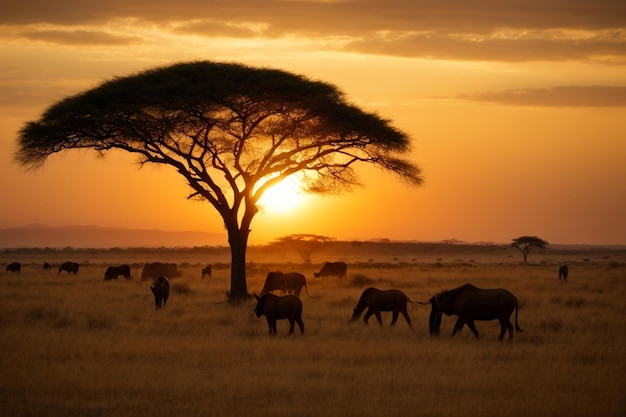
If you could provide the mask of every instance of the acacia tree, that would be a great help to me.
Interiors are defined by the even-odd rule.
[[[534,248],[545,248],[549,243],[535,236],[520,236],[522,237],[515,238],[511,244],[511,246],[517,248],[523,255],[525,264],[527,261],[527,256],[531,253]]]
[[[97,87],[59,101],[47,109],[38,121],[27,122],[19,133],[16,160],[28,168],[38,168],[53,154],[70,149],[91,148],[102,156],[111,149],[120,149],[138,155],[140,164],[152,163],[170,166],[183,176],[192,190],[188,198],[205,199],[217,210],[224,222],[231,251],[231,299],[242,299],[248,296],[245,269],[246,252],[251,223],[258,211],[257,202],[268,188],[295,173],[301,173],[305,181],[305,191],[321,193],[345,191],[360,183],[354,169],[359,162],[373,164],[417,186],[422,181],[420,168],[400,156],[411,149],[408,136],[377,115],[366,112],[349,103],[335,86],[279,70],[254,68],[243,65],[200,61],[157,68],[107,81]]]
[[[314,251],[324,246],[325,244],[336,240],[335,238],[311,234],[294,234],[281,237],[275,240],[275,244],[284,244],[288,245],[296,251],[305,264],[311,264],[311,256]]]

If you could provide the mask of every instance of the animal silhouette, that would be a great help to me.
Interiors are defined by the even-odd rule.
[[[210,278],[211,278],[212,272],[212,267],[213,266],[209,265],[202,269],[201,274],[201,280],[206,275]]]
[[[322,267],[320,271],[316,273],[314,273],[314,277],[318,278],[319,277],[336,276],[340,278],[345,278],[347,274],[347,264],[344,262],[326,262]]]
[[[515,328],[517,332],[523,332],[518,323],[518,300],[512,293],[504,289],[480,289],[468,283],[460,287],[450,290],[441,292],[430,299],[428,303],[419,303],[424,304],[430,303],[432,307],[429,319],[429,330],[431,334],[439,334],[442,314],[459,316],[452,332],[453,337],[466,323],[477,339],[479,334],[473,321],[482,321],[499,320],[501,328],[499,340],[503,339],[505,332],[509,330],[509,340],[513,337],[513,326],[510,321],[511,314],[515,310]]]
[[[563,265],[559,267],[559,280],[563,279],[566,283],[568,281],[568,277],[569,269],[567,265]]]
[[[9,264],[6,266],[6,272],[8,272],[20,274],[21,270],[21,264],[18,262],[14,262]]]
[[[294,332],[295,322],[299,326],[301,334],[304,334],[304,324],[302,320],[302,313],[303,307],[302,302],[296,295],[279,296],[269,293],[259,296],[254,293],[257,303],[253,311],[258,319],[263,315],[266,317],[270,335],[277,335],[277,320],[287,319],[290,325],[289,336]]]
[[[268,273],[262,290],[261,291],[261,295],[277,290],[280,290],[282,294],[293,294],[300,298],[301,289],[304,288],[308,296],[312,298],[308,291],[306,280],[306,278],[303,274],[295,272],[283,273],[279,271],[275,271]]]
[[[364,290],[354,309],[351,321],[357,320],[365,309],[368,309],[363,318],[365,323],[368,324],[368,319],[374,314],[378,322],[382,327],[382,322],[381,311],[392,311],[392,317],[391,326],[394,326],[400,313],[401,313],[411,328],[411,320],[407,310],[407,303],[412,301],[401,291],[396,289],[382,290],[371,287]]]
[[[154,296],[155,302],[155,309],[157,310],[165,306],[167,301],[169,297],[169,282],[164,276],[160,276],[160,277],[156,279],[150,288]]]
[[[106,271],[105,270],[104,280],[109,280],[116,279],[120,276],[122,276],[127,280],[131,278],[131,269],[129,265],[122,265],[118,266],[112,266],[108,267]]]
[[[58,273],[59,275],[62,271],[66,271],[68,274],[72,274],[76,275],[78,272],[79,268],[79,264],[74,262],[64,262],[59,266]]]

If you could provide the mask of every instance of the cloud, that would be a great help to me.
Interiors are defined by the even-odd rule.
[[[262,35],[266,28],[266,25],[249,22],[231,23],[227,23],[210,20],[193,21],[180,23],[172,31],[173,33],[188,34],[194,34],[209,37],[247,38]]]
[[[209,2],[199,2],[195,0],[111,0],[104,2],[85,2],[78,0],[23,0],[2,4],[0,11],[0,23],[7,24],[49,23],[75,25],[108,21],[115,18],[142,18],[154,22],[165,22],[202,19],[211,19],[226,22],[260,22],[292,32],[297,30],[329,33],[364,32],[386,30],[436,30],[484,33],[503,27],[534,29],[561,28],[597,30],[625,26],[626,4],[612,0],[512,0],[505,1],[495,0],[335,0],[302,1],[294,0],[213,0]]]
[[[508,105],[552,107],[626,107],[626,86],[557,86],[550,88],[524,88],[508,90],[500,92],[488,92],[466,95],[460,95],[459,98],[466,100]]]
[[[107,45],[111,46],[120,45],[127,45],[140,43],[142,39],[138,37],[113,34],[101,31],[83,30],[63,30],[47,29],[36,30],[28,30],[20,32],[20,36],[28,39],[68,45],[82,45],[86,46],[95,45]]]
[[[574,37],[562,32],[547,32],[517,33],[509,31],[506,35],[497,33],[487,36],[466,34],[418,33],[387,33],[351,42],[345,46],[347,50],[365,53],[390,55],[419,58],[486,61],[549,61],[609,59],[626,62],[626,33],[595,33],[586,37]]]
[[[208,3],[189,0],[113,0],[102,2],[84,2],[76,0],[24,0],[19,2],[5,2],[0,8],[0,25],[27,25],[44,24],[57,26],[59,32],[35,33],[28,37],[36,39],[46,37],[60,43],[76,44],[81,37],[62,32],[63,28],[87,27],[82,43],[130,43],[136,39],[102,33],[98,26],[121,20],[133,20],[155,26],[174,34],[194,34],[199,36],[241,38],[259,37],[274,38],[282,37],[347,38],[345,51],[420,58],[501,61],[559,60],[582,60],[601,59],[621,63],[626,61],[626,3],[612,0],[464,0],[245,0],[213,0]]]

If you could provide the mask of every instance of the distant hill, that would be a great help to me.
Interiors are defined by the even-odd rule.
[[[144,247],[149,248],[162,247],[227,246],[227,238],[225,234],[190,231],[170,231],[89,226],[72,226],[52,227],[40,224],[32,224],[21,227],[0,229],[0,248],[23,248],[40,247],[61,248],[70,247],[79,248]]]

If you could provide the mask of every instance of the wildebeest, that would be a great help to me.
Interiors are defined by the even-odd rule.
[[[59,266],[58,273],[59,274],[63,271],[69,272],[68,273],[68,274],[72,274],[72,273],[76,275],[79,269],[79,264],[74,262],[64,262]]]
[[[458,315],[458,319],[453,329],[452,336],[466,324],[477,339],[479,335],[473,321],[480,321],[499,320],[501,329],[499,340],[503,338],[508,328],[510,340],[513,336],[513,327],[510,321],[511,314],[515,309],[515,328],[517,332],[523,332],[518,323],[518,300],[512,293],[504,289],[480,289],[468,283],[460,287],[450,290],[441,292],[431,298],[428,303],[420,304],[431,304],[432,308],[429,320],[429,330],[431,334],[439,334],[442,313],[449,315]]]
[[[17,262],[15,262],[8,264],[6,267],[6,272],[8,272],[20,274],[21,268],[21,264]]]
[[[304,287],[308,296],[312,298],[308,292],[306,281],[306,277],[302,274],[297,272],[283,273],[279,271],[268,272],[262,291],[261,289],[261,295],[277,290],[281,290],[282,293],[293,294],[300,298],[301,289]]]
[[[154,296],[155,302],[155,309],[159,310],[158,309],[165,306],[167,301],[169,297],[169,282],[164,276],[160,276],[160,277],[156,279],[150,288]]]
[[[344,262],[326,262],[321,268],[320,272],[314,273],[314,277],[336,276],[340,278],[344,278],[347,274],[347,264]]]
[[[563,265],[559,267],[559,280],[563,279],[566,283],[568,279],[568,271],[569,273],[568,267],[567,265]]]
[[[43,270],[45,271],[49,271],[53,268],[52,267],[48,262],[44,262],[43,266]]]
[[[106,269],[104,276],[104,280],[116,279],[120,276],[124,276],[127,280],[131,278],[131,269],[129,265],[122,265],[118,266],[111,266]]]
[[[303,307],[302,302],[297,296],[293,295],[279,296],[269,293],[259,296],[254,293],[257,303],[253,311],[258,319],[261,315],[265,315],[269,329],[270,335],[277,335],[277,320],[288,319],[290,326],[289,335],[294,332],[295,322],[299,326],[301,334],[304,334],[304,324],[302,320],[302,313]]]
[[[180,274],[175,263],[166,263],[154,262],[152,263],[145,263],[142,272],[141,276],[141,280],[148,280],[155,279],[161,276],[166,276],[170,278],[176,277],[180,275]]]
[[[212,272],[212,267],[209,263],[209,265],[202,269],[202,274],[201,279],[204,278],[205,275],[208,275],[209,278],[211,278]]]
[[[375,315],[378,322],[382,327],[382,322],[381,311],[392,311],[392,317],[391,326],[394,326],[400,313],[404,316],[409,326],[411,326],[411,320],[407,312],[407,303],[412,301],[401,291],[396,289],[382,290],[371,287],[364,290],[355,307],[353,312],[352,321],[356,321],[367,307],[368,309],[364,316],[364,321],[367,325],[370,316]]]

